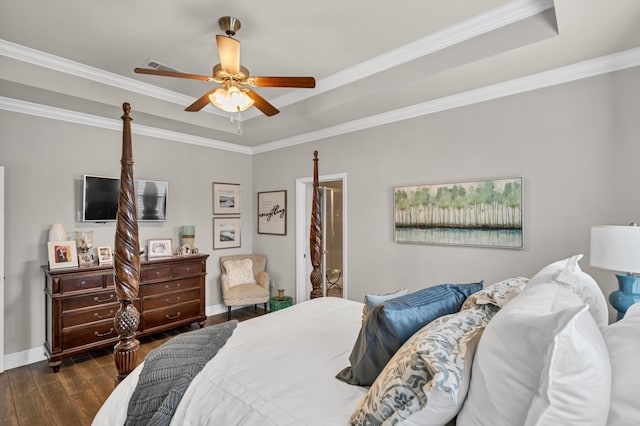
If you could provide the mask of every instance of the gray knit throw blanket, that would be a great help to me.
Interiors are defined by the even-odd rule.
[[[237,321],[233,320],[225,323],[178,335],[152,351],[147,355],[136,387],[129,402],[127,416],[125,425],[169,425],[177,407],[187,388],[193,379],[226,342],[233,332],[237,325]]]

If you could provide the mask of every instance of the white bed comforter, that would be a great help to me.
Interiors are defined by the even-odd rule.
[[[349,365],[348,359],[361,325],[362,303],[337,298],[320,298],[240,323],[227,343],[194,379],[180,402],[171,425],[346,425],[355,406],[366,392],[366,388],[346,384],[333,377],[343,368]],[[93,425],[121,425],[125,422],[128,400],[135,387],[142,366],[138,366],[111,394],[94,419]]]

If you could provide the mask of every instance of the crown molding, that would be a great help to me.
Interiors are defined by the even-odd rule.
[[[274,106],[281,108],[324,93],[428,55],[530,17],[536,15],[554,7],[553,0],[516,0],[508,3],[483,14],[476,16],[390,51],[319,80],[314,90],[292,91],[273,100]],[[258,111],[251,111],[244,119],[249,119],[259,115]]]
[[[193,97],[120,75],[54,55],[4,40],[0,38],[0,55],[81,78],[151,97],[182,106],[187,105],[193,102]],[[227,115],[212,108],[208,108],[202,111],[215,115],[227,117]]]
[[[315,89],[300,91],[292,91],[273,100],[272,104],[280,109],[287,106],[376,74],[499,28],[540,13],[553,7],[553,0],[516,0],[485,13],[388,52],[319,80]],[[194,102],[192,97],[87,65],[4,40],[0,39],[0,55],[115,87],[183,106]],[[254,109],[243,114],[241,121],[245,121],[262,114]],[[220,116],[228,117],[225,113],[214,108],[205,108],[204,112]]]
[[[266,143],[253,148],[231,143],[142,125],[133,124],[132,132],[136,134],[207,147],[249,155],[263,153],[396,122],[509,96],[634,67],[640,66],[640,47],[639,47],[515,79],[402,108],[334,126]],[[121,121],[4,97],[0,97],[0,109],[58,120],[70,122],[117,131],[121,131]]]
[[[267,152],[370,128],[478,103],[574,81],[599,75],[635,67],[640,65],[640,48],[634,48],[613,54],[573,64],[515,79],[467,91],[418,104],[375,115],[319,130],[306,133],[256,146],[253,150],[254,154]]]
[[[122,122],[118,120],[50,106],[0,96],[0,110],[4,110],[51,119],[122,132]],[[132,123],[132,130],[133,134],[189,144],[249,155],[252,154],[252,148],[223,141],[201,137],[154,127]]]

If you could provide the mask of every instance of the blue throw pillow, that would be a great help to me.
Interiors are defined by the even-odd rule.
[[[414,333],[433,320],[441,316],[457,312],[468,296],[482,289],[482,282],[471,284],[444,284],[426,288],[413,293],[384,302],[374,308],[363,324],[350,356],[351,366],[344,369],[337,374],[337,378],[349,384],[371,386],[387,363],[395,353]]]

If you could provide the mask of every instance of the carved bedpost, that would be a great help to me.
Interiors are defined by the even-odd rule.
[[[313,199],[312,204],[311,222],[310,229],[310,252],[313,269],[310,275],[310,279],[312,286],[310,297],[312,299],[323,296],[322,289],[322,274],[321,270],[322,252],[322,238],[321,215],[321,207],[320,192],[318,174],[318,151],[314,151]]]
[[[138,294],[140,270],[140,260],[137,216],[134,190],[132,141],[131,136],[131,108],[129,103],[123,103],[123,131],[120,186],[115,243],[114,265],[115,271],[115,289],[120,303],[120,307],[114,318],[114,326],[119,335],[119,341],[114,348],[114,357],[117,370],[116,385],[126,377],[135,367],[137,363],[137,351],[139,347],[139,341],[135,339],[135,334],[139,324],[140,316],[133,303]]]

